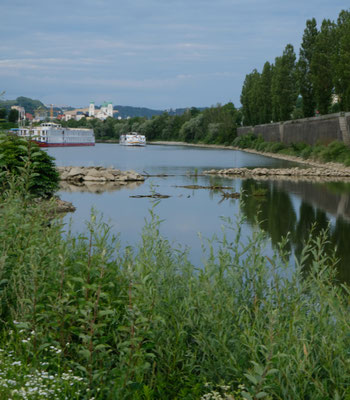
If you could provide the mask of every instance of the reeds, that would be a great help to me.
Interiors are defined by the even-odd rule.
[[[61,222],[47,220],[39,206],[24,200],[17,185],[3,195],[0,211],[0,275],[1,325],[0,354],[2,369],[0,376],[0,398],[46,399],[44,387],[33,391],[33,376],[53,376],[48,386],[57,399],[262,399],[345,399],[350,397],[350,364],[349,287],[336,284],[336,260],[324,253],[326,233],[306,244],[295,268],[285,261],[284,243],[273,257],[268,257],[265,248],[268,240],[258,226],[250,238],[241,238],[241,216],[236,222],[226,221],[226,228],[215,252],[209,240],[204,266],[194,266],[188,261],[186,253],[174,248],[160,234],[160,223],[153,208],[140,237],[140,245],[121,250],[117,238],[111,237],[109,226],[93,213],[84,234],[75,236],[66,231]]]

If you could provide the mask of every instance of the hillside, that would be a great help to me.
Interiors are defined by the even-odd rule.
[[[26,112],[29,113],[33,114],[36,109],[40,107],[45,109],[47,108],[41,101],[21,96],[14,100],[0,100],[0,108],[5,108],[6,110],[10,110],[12,105],[13,106],[19,106],[24,107]]]

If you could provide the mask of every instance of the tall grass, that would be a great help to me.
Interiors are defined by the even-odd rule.
[[[324,254],[326,233],[306,244],[294,270],[284,260],[284,243],[273,257],[265,256],[267,239],[258,226],[250,238],[241,238],[241,218],[236,222],[228,221],[217,250],[208,242],[204,267],[193,266],[187,259],[186,254],[174,249],[160,234],[160,222],[153,209],[140,237],[140,245],[121,251],[117,237],[112,237],[109,226],[93,213],[82,235],[72,235],[60,220],[49,220],[38,206],[22,195],[18,195],[20,182],[3,194],[0,210],[0,295],[1,304],[0,363],[0,398],[27,399],[280,399],[350,399],[350,364],[349,287],[334,284],[336,273],[336,260]]]
[[[232,144],[240,148],[245,149],[247,148],[256,150],[262,152],[268,152],[300,157],[304,159],[309,159],[314,161],[327,162],[334,162],[343,164],[346,166],[350,166],[350,148],[342,142],[334,141],[327,145],[319,144],[312,146],[302,142],[286,144],[279,142],[266,142],[261,135],[257,136],[251,133],[249,134],[240,136],[235,139]]]

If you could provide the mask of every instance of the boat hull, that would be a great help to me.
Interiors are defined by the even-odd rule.
[[[135,146],[144,147],[147,145],[144,143],[132,143],[128,142],[130,143],[121,143],[121,145],[128,146]]]
[[[95,146],[95,143],[52,143],[38,142],[34,142],[40,147],[67,147],[86,146]]]

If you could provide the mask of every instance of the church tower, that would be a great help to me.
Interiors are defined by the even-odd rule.
[[[89,117],[94,117],[95,113],[95,106],[94,102],[90,102],[89,109]]]
[[[109,117],[113,117],[113,107],[112,102],[109,102],[107,106],[107,114]]]

